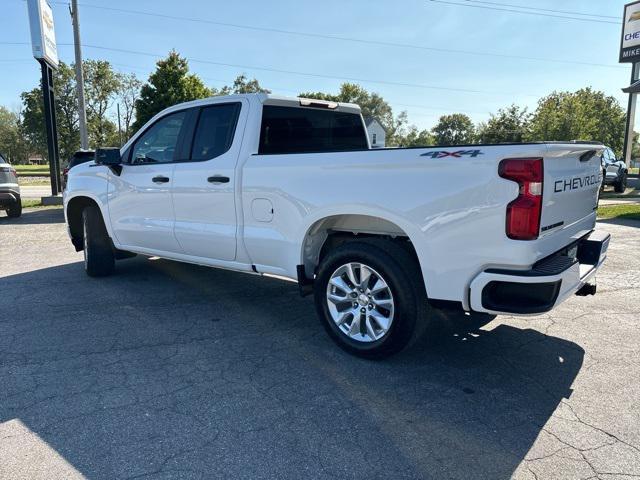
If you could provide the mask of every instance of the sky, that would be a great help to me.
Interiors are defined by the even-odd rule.
[[[540,15],[507,12],[515,8],[484,4],[492,9],[476,7],[466,0],[326,0],[313,2],[301,0],[242,1],[196,0],[79,0],[83,58],[109,60],[117,71],[134,73],[145,82],[159,60],[173,48],[190,60],[190,68],[208,85],[218,88],[231,82],[241,72],[258,79],[260,84],[278,94],[293,96],[305,91],[336,92],[343,81],[353,81],[384,96],[396,113],[406,109],[410,123],[420,128],[432,128],[440,115],[459,112],[468,114],[475,122],[485,121],[490,114],[513,103],[534,109],[539,98],[556,90],[575,90],[589,86],[616,97],[626,109],[626,96],[619,90],[629,84],[630,64],[617,64],[624,0],[492,0],[498,3],[591,14],[595,16],[546,12]],[[0,104],[15,110],[20,104],[20,92],[36,87],[40,77],[39,66],[32,56],[26,2],[22,0],[0,0]],[[51,0],[60,60],[73,63],[73,34],[67,1]]]

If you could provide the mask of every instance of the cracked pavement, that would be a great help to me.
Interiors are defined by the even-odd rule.
[[[640,477],[640,312],[637,286],[640,279],[640,223],[599,222],[599,227],[613,234],[608,260],[599,276],[596,297],[574,297],[550,314],[530,318],[499,317],[485,325],[460,317],[439,318],[439,334],[390,359],[373,363],[346,355],[332,343],[317,320],[311,298],[300,298],[295,283],[141,257],[118,262],[115,276],[94,280],[83,274],[82,253],[76,253],[67,239],[61,209],[26,211],[21,219],[11,220],[0,214],[0,479],[186,479],[197,478],[442,479],[628,479]]]

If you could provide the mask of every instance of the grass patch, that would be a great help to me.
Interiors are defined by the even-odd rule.
[[[22,199],[21,201],[23,209],[24,208],[39,208],[43,209],[54,208],[62,208],[62,205],[46,205],[46,206],[42,204],[40,199]]]
[[[49,164],[45,164],[41,165],[13,165],[14,168],[19,172],[30,172],[36,170],[45,170],[48,172],[49,168]]]
[[[640,204],[622,204],[616,205],[600,206],[597,211],[598,217],[602,219],[620,218],[640,220]]]
[[[49,165],[48,164],[44,165],[12,165],[16,170],[18,176],[49,176]]]
[[[24,177],[19,177],[18,182],[20,186],[50,186],[51,184],[50,179],[42,179],[39,177],[26,177],[22,176]]]
[[[639,166],[634,168],[629,168],[628,173],[634,175],[638,175],[640,170]]]
[[[39,199],[21,199],[22,207],[25,208],[44,207]]]

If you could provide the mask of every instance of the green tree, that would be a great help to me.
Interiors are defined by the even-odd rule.
[[[404,147],[412,147],[427,146],[434,145],[435,141],[433,136],[429,130],[419,130],[415,125],[411,125],[413,126],[408,127],[407,133],[403,135],[400,140],[400,145]]]
[[[114,145],[118,145],[117,132],[117,127],[108,114],[118,91],[120,87],[120,76],[112,68],[109,62],[101,60],[88,60],[83,62],[83,70],[85,82],[85,90],[88,130],[90,144],[96,147]]]
[[[392,108],[378,93],[368,91],[359,85],[351,83],[342,83],[340,90],[337,94],[330,94],[319,92],[304,92],[299,94],[300,97],[348,103],[353,103],[358,104],[361,108],[363,116],[372,116],[378,119],[386,132],[386,145],[399,145],[402,141],[403,136],[406,134],[407,117],[406,112],[401,112],[398,116],[394,116]]]
[[[15,164],[23,163],[27,160],[28,154],[28,146],[22,135],[22,130],[20,112],[13,112],[3,106],[0,106],[0,152],[10,163]]]
[[[132,128],[135,112],[135,105],[140,95],[140,90],[142,86],[142,82],[133,74],[119,74],[119,85],[117,93],[117,100],[120,106],[121,118],[121,125],[123,136],[122,141],[125,142],[131,137],[134,132]]]
[[[435,138],[436,144],[441,145],[452,145],[473,143],[475,136],[475,129],[472,121],[467,115],[459,113],[441,116],[436,126],[432,128],[432,133]]]
[[[21,93],[21,97],[23,110],[22,127],[22,132],[31,152],[41,155],[43,158],[47,158],[47,149],[45,128],[44,121],[42,92],[40,88],[35,88],[31,90]]]
[[[56,99],[55,105],[60,159],[65,162],[79,147],[79,136],[76,93],[75,86],[75,77],[73,68],[61,61],[58,68],[54,74],[54,88]],[[43,107],[43,100],[41,86],[21,94],[23,105],[22,131],[30,146],[30,150],[48,158],[46,142],[46,137]]]
[[[119,78],[108,62],[88,60],[83,63],[87,112],[88,133],[91,147],[117,144],[117,129],[110,115],[110,108],[120,84]],[[54,74],[54,87],[56,98],[56,116],[60,159],[64,164],[80,146],[77,96],[74,67],[61,62]],[[42,94],[42,88],[38,87],[21,94],[23,106],[22,131],[30,146],[31,151],[38,153],[47,158],[47,153]]]
[[[590,88],[586,88],[573,92],[554,92],[538,101],[538,106],[531,119],[528,140],[541,141],[590,140],[599,141],[611,147],[617,154],[621,154],[623,149],[625,125],[625,112],[613,96],[606,96],[603,92],[594,90]]]
[[[245,73],[237,76],[232,86],[226,86],[219,90],[214,90],[214,95],[242,94],[249,93],[272,93],[269,89],[264,88],[260,85],[258,80],[254,78],[249,80]]]
[[[486,124],[481,124],[478,128],[478,138],[481,143],[517,143],[522,142],[527,135],[529,120],[530,115],[527,112],[526,108],[521,108],[513,104],[505,109],[499,109],[496,114],[492,114]]]
[[[133,125],[133,131],[137,130],[155,115],[164,109],[178,103],[212,96],[214,92],[205,86],[200,78],[194,74],[190,74],[187,60],[174,51],[171,51],[166,59],[158,61],[156,71],[150,75],[148,82],[141,88],[140,98],[136,100],[136,119]]]

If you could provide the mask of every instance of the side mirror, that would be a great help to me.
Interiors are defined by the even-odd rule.
[[[121,165],[120,149],[115,147],[108,148],[100,148],[96,149],[95,154],[95,163],[99,165],[104,165],[110,167],[114,166]]]

